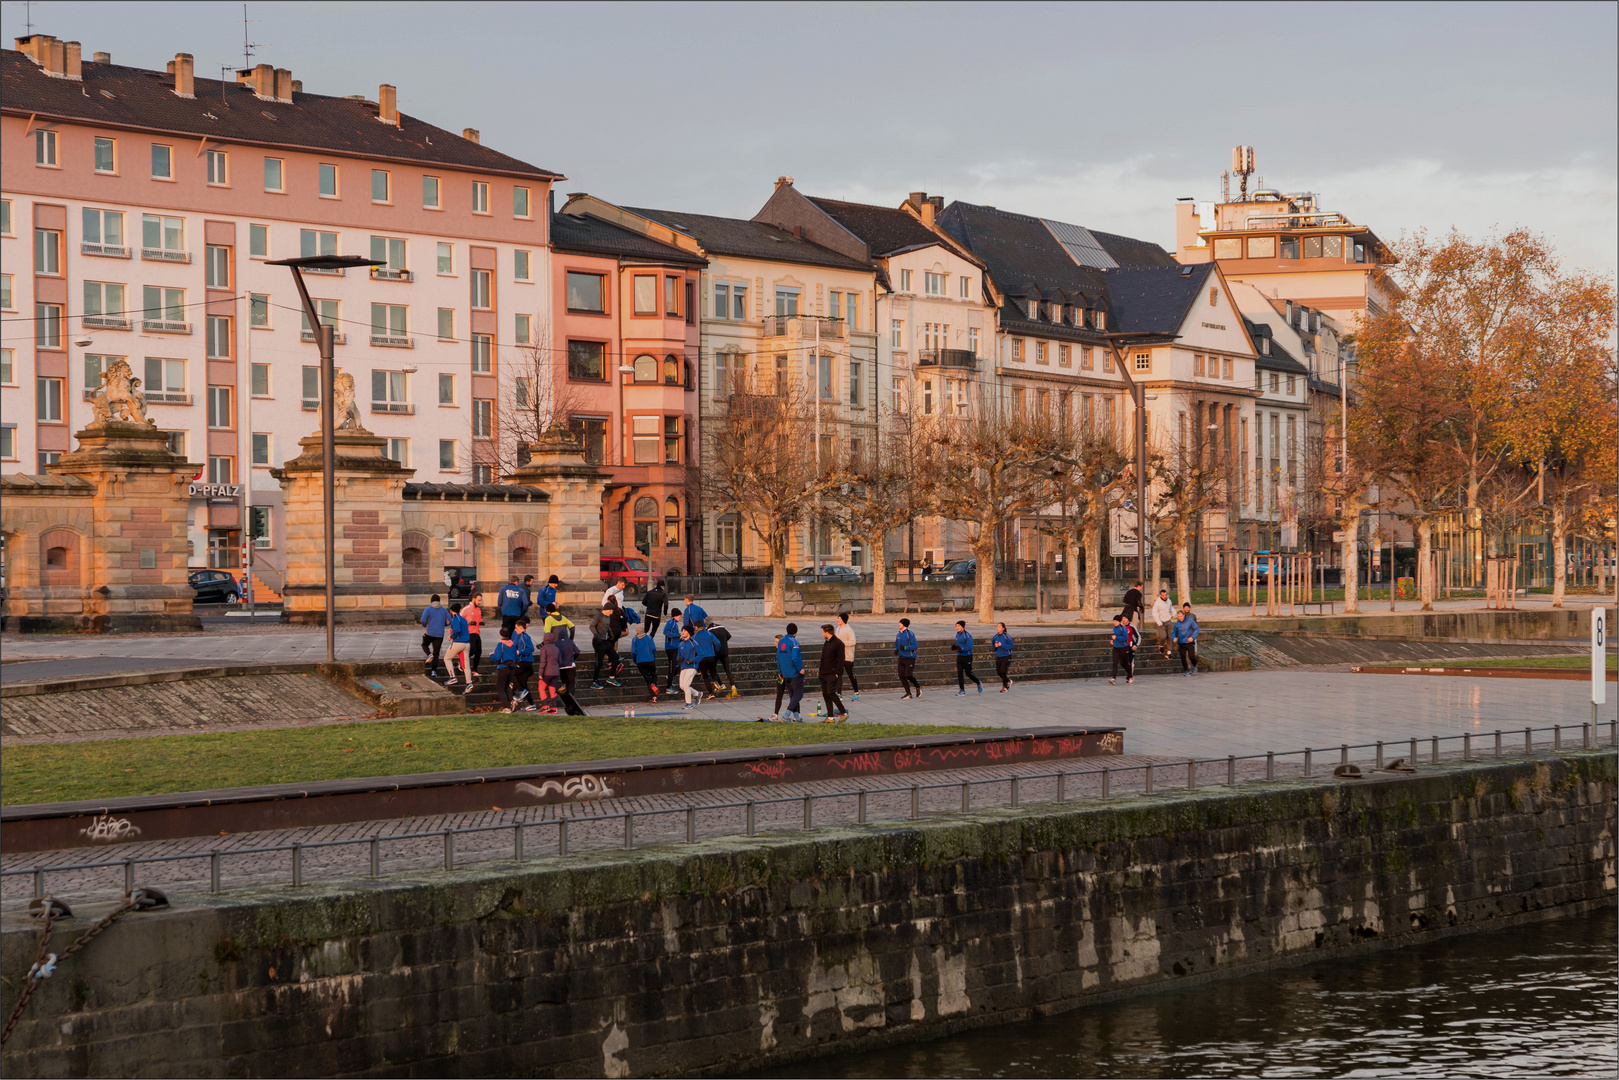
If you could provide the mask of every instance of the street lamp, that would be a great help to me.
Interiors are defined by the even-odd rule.
[[[1145,585],[1147,535],[1145,522],[1146,512],[1146,402],[1145,387],[1137,383],[1131,375],[1122,346],[1172,344],[1180,336],[1138,331],[1134,332],[1110,332],[1103,335],[1114,358],[1115,366],[1131,395],[1135,405],[1135,453],[1138,565],[1138,577]]]
[[[321,359],[321,414],[324,538],[325,605],[327,662],[335,662],[335,516],[334,481],[335,452],[334,365],[335,328],[321,321],[307,290],[302,275],[302,270],[342,270],[353,267],[386,265],[383,261],[356,256],[319,255],[271,261],[267,264],[290,267],[307,319],[313,331]]]

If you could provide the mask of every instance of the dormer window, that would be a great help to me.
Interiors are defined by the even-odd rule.
[[[1270,356],[1270,339],[1267,337],[1261,337],[1259,340],[1259,350],[1262,356]]]
[[[1106,317],[1105,312],[1098,310],[1094,314],[1095,329],[1103,331],[1106,327]]]

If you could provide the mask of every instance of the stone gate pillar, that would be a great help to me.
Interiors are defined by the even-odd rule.
[[[406,482],[414,471],[386,456],[386,439],[358,427],[335,432],[335,611],[338,624],[410,621],[402,570],[403,497]],[[325,591],[322,438],[318,433],[300,440],[301,454],[270,472],[283,486],[286,556],[282,621],[310,625],[325,625]]]
[[[538,441],[529,444],[530,461],[504,477],[510,482],[543,488],[549,493],[543,549],[539,554],[539,581],[553,574],[565,583],[598,583],[601,539],[602,500],[608,473],[603,469],[585,462],[582,443],[565,426],[552,425]]]

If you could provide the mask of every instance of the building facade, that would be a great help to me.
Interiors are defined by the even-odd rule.
[[[337,327],[337,365],[354,377],[364,426],[387,439],[388,453],[428,482],[498,480],[499,388],[502,358],[529,345],[549,315],[546,205],[556,174],[484,147],[471,127],[456,135],[398,111],[394,86],[381,85],[375,99],[306,94],[288,70],[260,64],[230,82],[196,77],[189,54],[178,54],[166,73],[115,65],[105,52],[85,61],[77,44],[35,34],[0,54],[0,145],[5,312],[2,470],[35,473],[69,449],[71,435],[92,418],[89,401],[105,368],[122,358],[140,380],[152,416],[177,450],[200,466],[191,513],[191,565],[239,568],[244,531],[255,534],[255,568],[273,590],[284,566],[281,489],[269,470],[298,454],[297,439],[318,430],[318,358],[289,271],[267,261],[309,254],[360,254],[383,262],[378,268],[306,275],[321,318]]]

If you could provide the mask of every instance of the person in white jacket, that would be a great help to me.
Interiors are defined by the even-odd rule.
[[[1163,656],[1168,657],[1172,654],[1171,634],[1177,614],[1169,598],[1167,589],[1160,589],[1157,599],[1153,605],[1151,613],[1155,623],[1157,632],[1157,648]]]
[[[838,622],[833,635],[844,644],[845,656],[842,673],[848,677],[853,693],[853,700],[859,700],[859,690],[854,668],[856,638],[854,630],[849,624],[849,613],[839,612]]]

